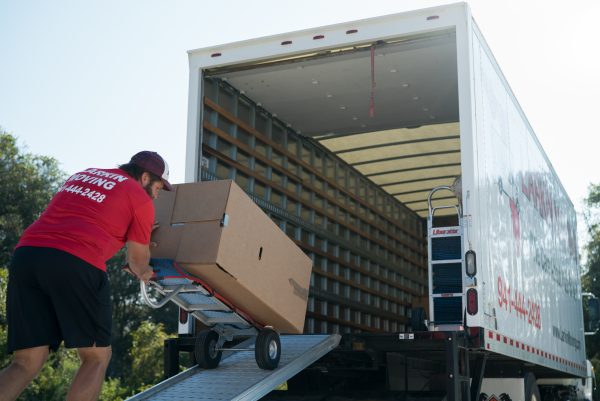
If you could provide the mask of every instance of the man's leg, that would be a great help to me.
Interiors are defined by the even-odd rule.
[[[40,346],[15,351],[11,364],[1,371],[0,374],[0,401],[14,401],[19,395],[37,375],[43,366],[49,354],[49,346]]]
[[[73,381],[67,397],[67,401],[93,401],[97,400],[99,394],[104,380],[106,370],[108,366],[111,356],[111,346],[106,347],[92,347],[78,348],[78,353],[81,360],[81,365]]]

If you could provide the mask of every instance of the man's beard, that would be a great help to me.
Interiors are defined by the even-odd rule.
[[[150,183],[143,187],[144,189],[151,198],[153,198],[152,188],[152,184],[154,183]]]

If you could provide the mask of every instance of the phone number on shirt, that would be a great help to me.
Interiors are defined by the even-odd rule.
[[[70,185],[71,186],[63,185],[57,192],[67,192],[83,196],[88,198],[99,203],[102,203],[106,197],[106,195],[100,192],[91,190],[88,188],[83,188],[82,186]]]

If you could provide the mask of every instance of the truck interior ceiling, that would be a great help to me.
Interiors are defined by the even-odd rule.
[[[298,135],[315,141],[422,218],[426,218],[428,211],[427,198],[432,188],[444,185],[451,186],[460,173],[460,147],[456,36],[454,29],[392,39],[253,64],[204,71],[207,78],[216,79],[262,109]],[[433,205],[458,203],[455,196],[446,190],[435,193]]]

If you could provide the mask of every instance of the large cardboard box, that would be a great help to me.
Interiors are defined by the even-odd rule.
[[[152,257],[174,259],[189,273],[199,278],[236,307],[247,313],[258,323],[272,326],[281,333],[302,333],[308,297],[312,261],[244,192],[239,186],[230,180],[175,185],[172,192],[162,191],[155,202],[156,218],[160,226],[154,231],[152,240],[158,244],[152,251]]]

